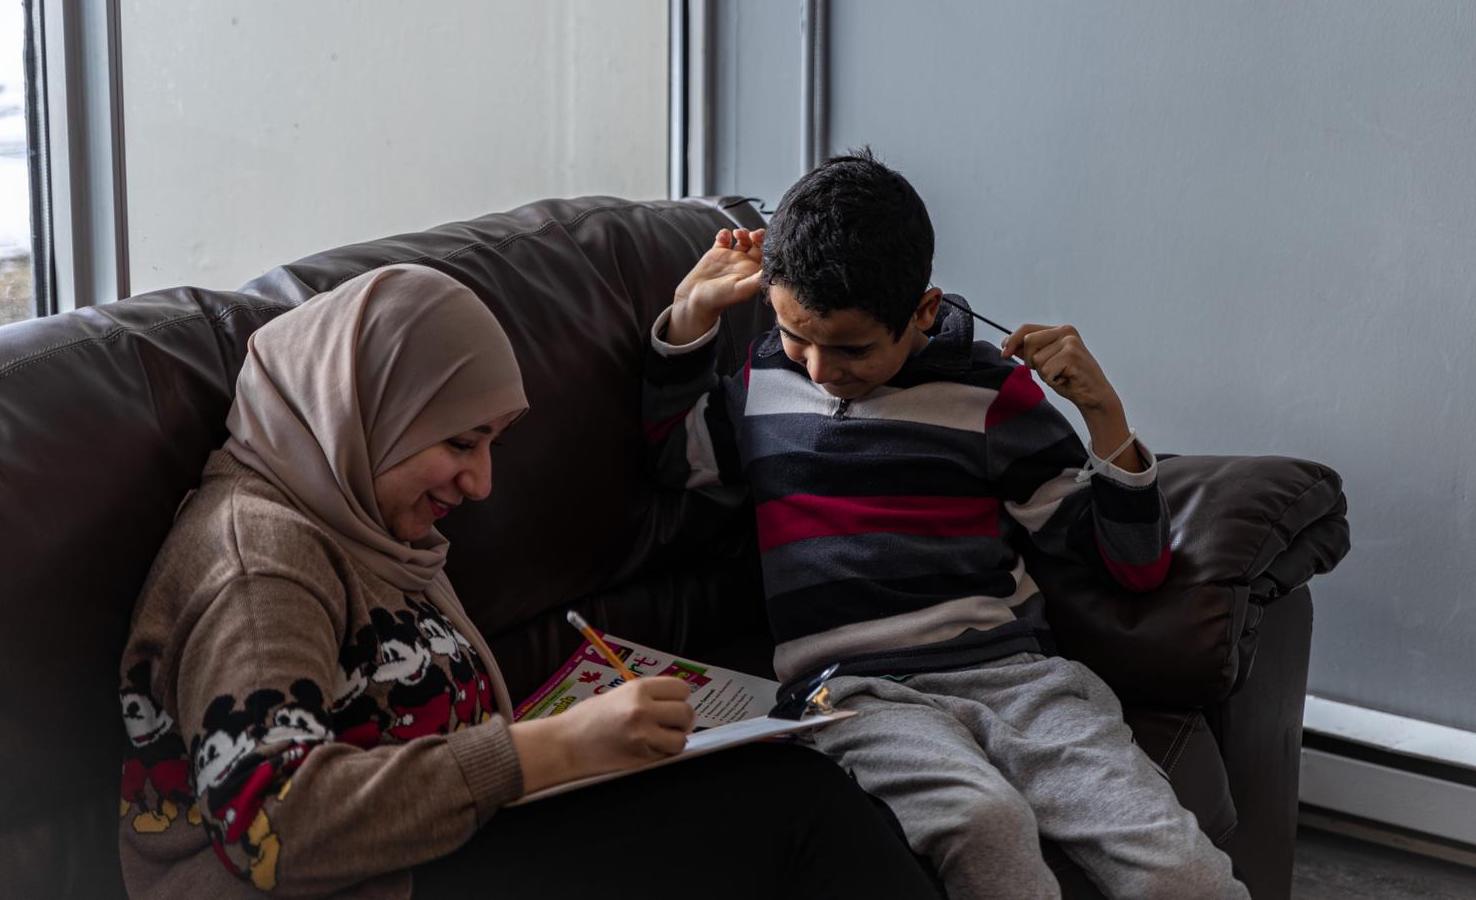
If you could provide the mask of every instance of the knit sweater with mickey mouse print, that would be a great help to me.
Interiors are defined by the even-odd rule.
[[[292,894],[409,897],[411,868],[460,847],[497,809],[522,794],[522,773],[507,727],[511,704],[489,649],[461,608],[438,608],[423,596],[408,596],[362,566],[264,479],[223,450],[211,455],[200,487],[184,505],[137,602],[121,669],[120,704],[130,743],[123,768],[120,835],[124,880],[131,896],[231,898],[272,890]]]

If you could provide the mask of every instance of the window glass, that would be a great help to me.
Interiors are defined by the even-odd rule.
[[[123,0],[120,11],[130,287],[133,293],[183,284],[229,290],[276,265],[328,248],[503,210],[544,197],[607,194],[642,200],[665,196],[667,188],[667,1],[663,0],[549,0],[442,0],[432,4],[321,0],[216,0],[206,3]]]
[[[24,63],[26,8],[19,0],[0,0],[0,325],[32,317],[36,311],[32,279],[31,194],[26,121],[27,96]]]

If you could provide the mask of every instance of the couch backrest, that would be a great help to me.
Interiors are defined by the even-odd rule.
[[[196,484],[204,457],[225,438],[224,422],[249,333],[288,307],[247,295],[175,289],[105,306],[0,328],[0,654],[6,673],[0,693],[0,756],[7,774],[0,782],[0,808],[27,814],[58,795],[36,790],[43,785],[63,795],[98,776],[72,767],[116,732],[118,661],[133,602],[183,495]]]
[[[722,226],[763,224],[743,201],[670,201],[635,203],[607,197],[533,203],[514,211],[321,253],[271,271],[234,293],[181,288],[147,294],[115,304],[0,328],[0,656],[6,677],[0,685],[0,810],[0,870],[22,863],[43,878],[80,863],[76,847],[93,845],[68,823],[69,810],[88,810],[76,827],[97,831],[91,808],[115,801],[122,732],[117,703],[117,667],[133,603],[181,499],[197,481],[206,456],[225,439],[224,421],[250,332],[312,295],[376,266],[413,260],[446,271],[476,291],[503,322],[523,368],[532,410],[497,453],[494,499],[465,507],[444,523],[453,543],[451,574],[485,632],[493,633],[608,584],[653,550],[662,526],[648,522],[640,472],[639,382],[645,334],[682,276]],[[729,318],[722,355],[730,366],[768,313],[757,305]],[[100,832],[93,843],[115,845],[115,838]]]
[[[482,630],[492,636],[567,600],[594,592],[650,552],[656,537],[651,518],[640,515],[651,493],[641,476],[645,448],[639,426],[640,374],[650,324],[671,301],[675,286],[710,244],[717,229],[741,221],[749,228],[763,225],[753,208],[741,200],[639,203],[596,197],[549,201],[409,235],[330,250],[278,268],[242,288],[278,302],[296,303],[368,270],[391,263],[418,262],[443,270],[476,291],[506,328],[523,372],[531,409],[494,454],[494,493],[488,502],[463,507],[441,526],[452,543],[447,572]],[[767,327],[768,308],[755,304],[725,320],[719,366],[732,370],[756,329]]]

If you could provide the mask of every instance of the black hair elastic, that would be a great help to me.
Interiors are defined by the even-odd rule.
[[[1013,330],[1004,327],[984,316],[955,301],[950,300],[945,294],[939,297],[944,302],[969,314],[982,321],[1003,333],[1007,336],[1013,334]]]

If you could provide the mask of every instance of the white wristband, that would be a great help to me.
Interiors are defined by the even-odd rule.
[[[1075,478],[1076,483],[1085,483],[1103,467],[1110,464],[1136,441],[1137,437],[1135,428],[1129,428],[1129,437],[1114,451],[1109,455],[1100,458],[1101,466],[1096,465],[1094,460],[1089,459]]]

